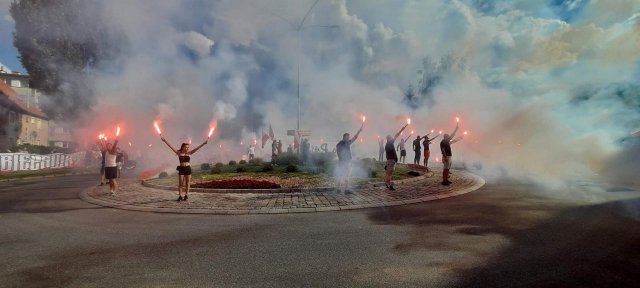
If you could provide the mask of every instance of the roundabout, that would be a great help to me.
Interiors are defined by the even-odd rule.
[[[265,189],[253,190],[209,190],[192,188],[188,201],[180,202],[174,201],[178,193],[170,187],[144,184],[134,180],[122,180],[117,195],[110,195],[107,188],[98,186],[83,190],[80,194],[80,198],[87,202],[101,206],[127,210],[167,213],[206,214],[263,214],[306,213],[347,210],[404,205],[436,200],[465,194],[481,188],[485,183],[484,179],[467,171],[455,170],[451,178],[454,184],[447,186],[441,186],[439,176],[441,171],[436,170],[425,175],[396,182],[396,191],[389,191],[380,183],[370,183],[357,188],[351,193],[338,192],[334,189],[326,187],[316,188],[281,189],[269,190]]]

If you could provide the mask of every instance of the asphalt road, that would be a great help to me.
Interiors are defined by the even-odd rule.
[[[491,181],[482,189],[462,196],[426,203],[386,208],[303,214],[229,216],[164,214],[126,211],[95,206],[79,200],[77,195],[80,190],[96,183],[95,176],[73,176],[60,178],[0,183],[0,287],[228,287],[243,286],[272,287],[348,287],[352,286],[403,287],[633,287],[640,283],[640,192],[622,187],[602,187],[592,184],[554,190],[503,179]]]

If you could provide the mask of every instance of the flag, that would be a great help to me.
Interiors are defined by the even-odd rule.
[[[268,134],[264,133],[262,136],[262,147],[263,149],[266,143],[269,139],[270,138]]]
[[[268,135],[273,141],[275,138],[275,136],[271,125],[270,123],[269,130],[269,135]]]
[[[298,149],[300,145],[300,141],[299,136],[297,133],[294,137],[294,149]]]

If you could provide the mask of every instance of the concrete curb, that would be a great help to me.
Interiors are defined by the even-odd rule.
[[[307,213],[349,210],[396,206],[420,203],[453,197],[465,194],[476,190],[485,185],[485,180],[477,175],[466,172],[461,172],[474,179],[474,184],[459,190],[412,199],[364,204],[339,206],[323,206],[303,208],[290,208],[286,209],[282,208],[259,208],[250,210],[236,209],[224,209],[220,207],[214,207],[205,209],[201,208],[186,208],[180,209],[170,208],[137,206],[126,203],[110,202],[95,198],[88,193],[96,187],[90,187],[83,190],[78,195],[83,201],[100,206],[132,211],[162,213],[187,214],[205,214],[228,215],[270,214]]]

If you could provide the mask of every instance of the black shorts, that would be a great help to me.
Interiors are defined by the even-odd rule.
[[[106,167],[104,168],[105,174],[105,178],[108,179],[113,179],[117,178],[117,167]]]
[[[190,175],[192,174],[192,170],[190,166],[177,166],[176,169],[179,173],[179,175]]]
[[[407,155],[406,150],[401,150],[401,156],[406,156]]]

